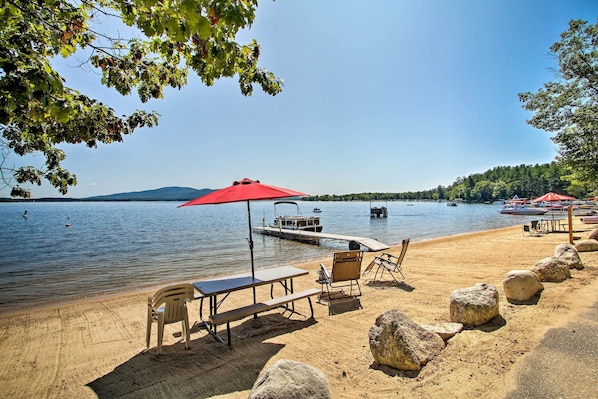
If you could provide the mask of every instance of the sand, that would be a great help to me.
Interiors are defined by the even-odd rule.
[[[410,243],[403,265],[405,282],[399,287],[389,285],[371,286],[371,274],[362,278],[361,309],[351,309],[329,316],[327,304],[314,303],[315,321],[296,315],[289,320],[276,311],[232,324],[233,344],[231,348],[218,342],[203,329],[193,328],[190,350],[184,350],[179,324],[166,326],[163,355],[156,354],[155,325],[149,351],[145,347],[147,296],[154,291],[98,298],[0,315],[0,380],[0,393],[3,398],[204,398],[213,397],[246,398],[259,374],[276,360],[290,359],[314,366],[326,375],[334,398],[448,398],[503,398],[515,388],[524,360],[539,344],[548,330],[566,325],[597,302],[598,274],[598,253],[580,253],[585,269],[572,271],[572,278],[562,283],[548,283],[535,305],[511,305],[504,298],[502,282],[507,272],[516,269],[531,269],[538,260],[553,255],[556,245],[568,242],[568,233],[554,233],[536,237],[523,236],[521,226]],[[389,309],[398,308],[419,324],[431,324],[449,321],[449,298],[452,291],[480,282],[494,285],[500,292],[500,317],[489,325],[465,330],[449,340],[445,349],[419,372],[406,372],[376,366],[369,348],[368,332],[378,315]],[[315,281],[319,261],[297,265],[310,271],[309,276],[295,280],[295,290],[319,286]],[[222,308],[244,305],[251,300],[250,291],[231,294]],[[576,220],[574,226],[576,240],[586,238],[595,226],[583,224]],[[189,309],[191,320],[198,320],[199,301],[193,301]],[[300,313],[309,314],[307,300],[296,303]],[[364,267],[375,254],[365,252]],[[332,257],[321,260],[330,267]],[[266,291],[260,289],[257,296],[266,297]],[[397,255],[400,247],[389,250]]]

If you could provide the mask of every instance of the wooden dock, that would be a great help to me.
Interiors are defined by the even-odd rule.
[[[350,236],[337,234],[297,230],[283,229],[268,227],[254,227],[253,231],[257,233],[267,235],[307,242],[316,242],[320,239],[327,239],[343,241],[354,241],[368,248],[369,251],[382,251],[391,247],[373,238]]]

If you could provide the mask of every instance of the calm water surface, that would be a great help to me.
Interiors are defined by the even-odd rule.
[[[239,203],[178,208],[179,202],[80,202],[76,203],[0,203],[0,306],[3,312],[17,307],[82,297],[102,293],[162,284],[169,281],[194,280],[216,275],[250,270],[249,235],[246,203]],[[501,215],[497,205],[464,204],[448,208],[445,203],[429,202],[388,202],[389,217],[385,219],[369,219],[370,202],[300,202],[301,212],[309,216],[315,206],[321,209],[320,217],[325,232],[374,238],[392,246],[408,236],[415,241],[467,232],[484,230],[524,223],[530,217]],[[255,269],[292,264],[329,257],[334,251],[347,250],[349,243],[323,240],[319,246],[253,234]],[[273,201],[251,201],[252,226],[261,226],[264,220],[269,223],[274,216]],[[28,218],[22,216],[27,210]]]

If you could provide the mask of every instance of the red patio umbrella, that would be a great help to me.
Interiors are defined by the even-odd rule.
[[[249,245],[251,256],[251,267],[252,277],[255,277],[252,233],[250,204],[250,200],[267,200],[291,197],[301,197],[310,195],[300,192],[275,186],[260,183],[259,180],[252,180],[245,178],[240,181],[236,181],[230,186],[215,191],[190,201],[179,206],[179,207],[197,205],[218,204],[247,201],[247,205],[249,232]]]
[[[551,192],[548,193],[543,195],[539,197],[532,200],[532,202],[550,202],[561,201],[574,200],[577,198],[570,196],[564,195]]]
[[[576,198],[571,196],[554,193],[552,192],[548,192],[550,193],[544,194],[545,195],[539,197],[532,200],[532,202],[550,202],[550,203],[558,201],[566,201],[575,200]],[[568,222],[570,234],[571,234],[571,222],[570,217]],[[551,213],[551,215],[554,222],[554,213]]]

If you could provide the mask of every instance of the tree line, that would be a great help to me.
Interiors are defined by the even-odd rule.
[[[311,201],[382,201],[405,200],[450,200],[461,199],[466,202],[480,203],[512,198],[516,195],[521,198],[533,199],[549,192],[554,192],[573,196],[577,198],[586,198],[595,194],[591,187],[576,180],[568,167],[555,162],[545,164],[510,166],[499,166],[484,172],[463,177],[458,177],[453,183],[446,187],[441,185],[435,188],[427,190],[390,193],[357,193],[341,195],[331,194],[312,196],[304,200]]]

